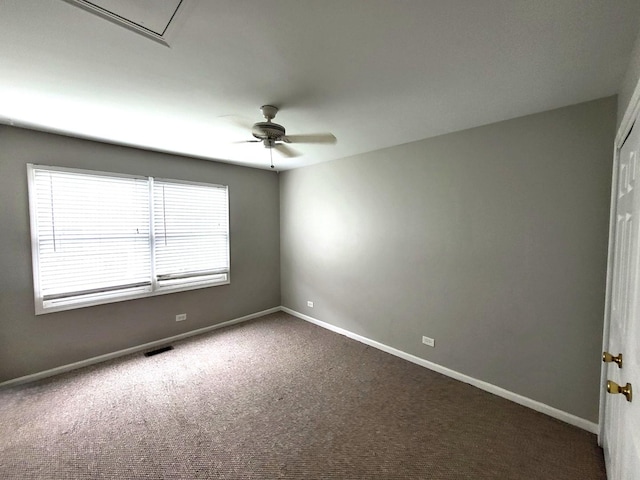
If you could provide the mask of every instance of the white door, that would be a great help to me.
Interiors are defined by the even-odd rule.
[[[606,346],[608,352],[615,356],[622,354],[621,368],[614,362],[608,363],[604,371],[603,388],[607,388],[607,381],[612,381],[624,388],[629,382],[634,398],[629,402],[623,393],[605,395],[604,412],[603,444],[609,480],[640,480],[640,320],[640,276],[639,254],[640,244],[640,186],[637,182],[640,178],[640,122],[637,122],[619,153],[616,190],[615,226],[613,257],[613,268],[611,274],[609,337]],[[613,392],[616,385],[611,385]]]

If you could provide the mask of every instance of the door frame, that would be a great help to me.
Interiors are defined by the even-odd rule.
[[[633,126],[635,120],[640,114],[640,80],[639,78],[616,134],[613,151],[613,162],[609,226],[608,251],[606,281],[605,306],[603,332],[603,351],[607,350],[609,341],[611,310],[611,296],[615,250],[616,221],[619,156],[621,148]],[[598,444],[603,447],[604,436],[605,416],[606,390],[604,386],[607,379],[607,365],[603,362],[601,366],[600,388]]]

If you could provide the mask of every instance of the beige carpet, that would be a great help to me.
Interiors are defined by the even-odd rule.
[[[173,344],[175,349],[156,356],[133,355],[38,382],[0,391],[0,478],[5,479],[307,479],[503,479],[585,480],[605,478],[602,454],[592,434],[284,314],[280,313]]]

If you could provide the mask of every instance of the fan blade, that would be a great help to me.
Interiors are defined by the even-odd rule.
[[[258,143],[262,141],[257,139],[255,140],[249,140],[233,141],[229,143],[235,144],[252,143]]]
[[[224,115],[217,117],[224,121],[246,130],[250,130],[251,131],[253,127],[253,123],[246,118],[235,115]]]
[[[283,156],[291,158],[300,156],[300,154],[286,145],[285,145],[281,143],[275,143],[274,148],[280,152]]]
[[[337,141],[336,137],[330,133],[320,133],[316,134],[296,135],[287,135],[286,139],[288,140],[288,143],[297,143],[320,144],[335,144]]]

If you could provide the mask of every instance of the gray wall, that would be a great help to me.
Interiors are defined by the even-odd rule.
[[[279,217],[278,176],[271,172],[121,147],[0,125],[0,296],[0,381],[14,378],[167,337],[278,306],[280,302],[279,269]],[[34,310],[26,168],[28,162],[35,163],[226,184],[230,191],[231,284],[227,285],[36,316]],[[175,314],[187,312],[187,321],[175,323]]]
[[[627,69],[621,83],[618,96],[618,126],[620,124],[633,94],[635,88],[640,78],[640,33],[636,39]]]
[[[612,97],[420,141],[345,159],[285,172],[280,178],[282,302],[283,306],[592,421],[597,421],[600,360],[604,302],[612,149],[616,119],[616,97]],[[421,344],[422,334],[435,338],[435,349]],[[316,302],[313,309],[306,307],[308,299]]]

